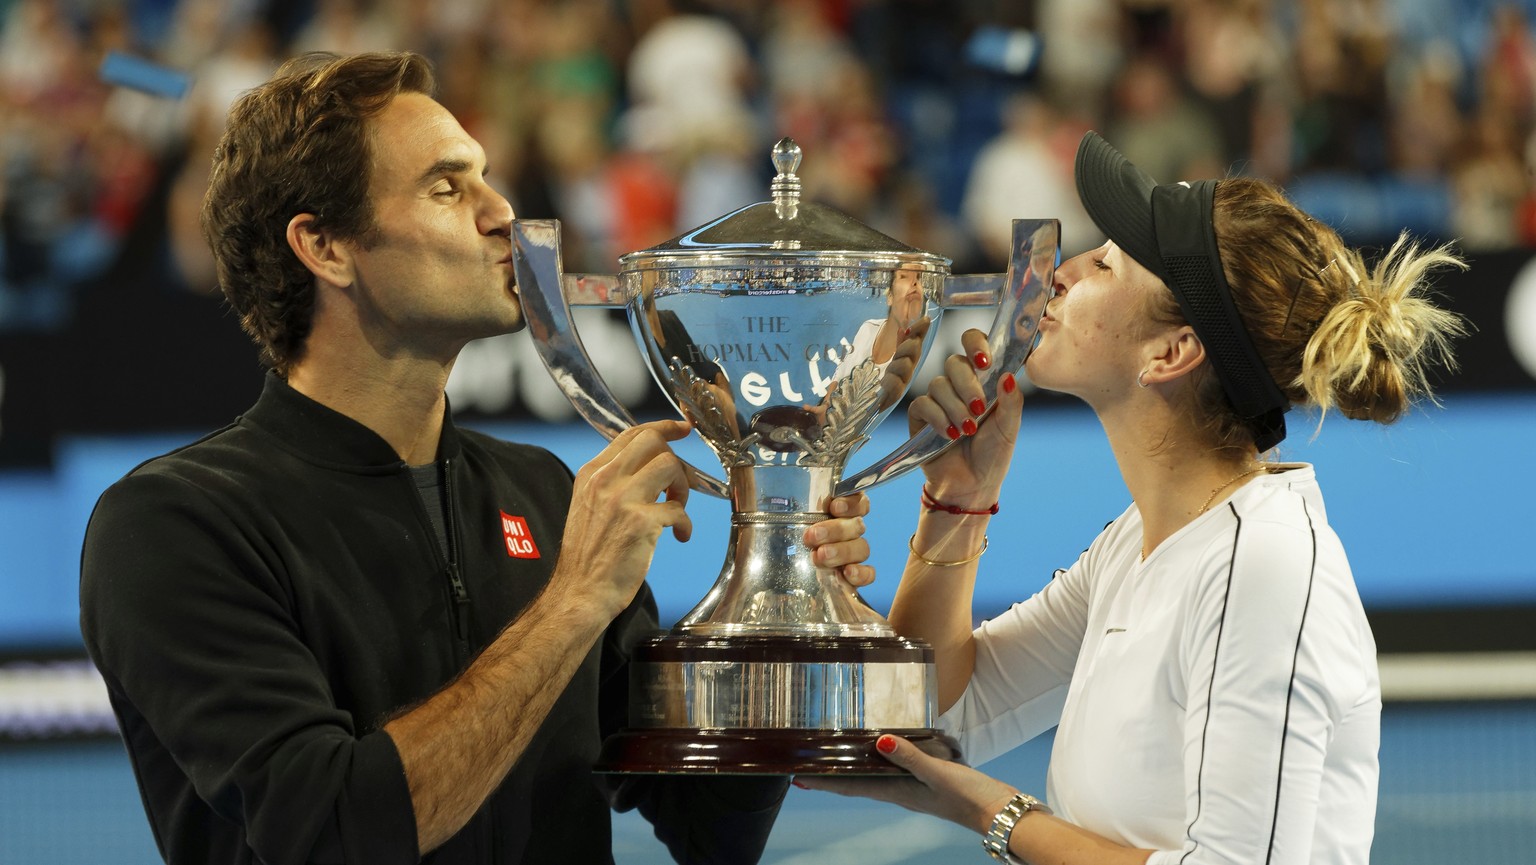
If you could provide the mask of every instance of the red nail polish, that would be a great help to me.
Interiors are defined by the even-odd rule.
[[[971,436],[976,433],[978,428],[974,421],[970,419],[966,419],[962,425],[962,430],[966,436]]]
[[[891,754],[897,749],[897,743],[894,737],[889,734],[883,734],[876,740],[876,747],[882,754]]]
[[[986,402],[979,398],[974,400],[969,404],[969,408],[972,414],[979,417],[985,413],[986,409]]]
[[[986,352],[982,351],[978,351],[973,358],[974,366],[978,369],[986,369],[990,366],[991,362],[990,358]]]
[[[1011,394],[1017,389],[1017,383],[1015,377],[1011,372],[1003,376],[1002,385],[1004,391]]]
[[[955,425],[951,424],[946,428],[946,434],[950,440],[957,440],[960,436],[960,431]]]

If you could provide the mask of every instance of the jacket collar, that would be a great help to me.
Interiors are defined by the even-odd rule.
[[[378,434],[363,424],[312,399],[296,390],[274,373],[268,371],[261,394],[255,405],[241,417],[241,423],[252,425],[277,438],[295,452],[312,461],[350,467],[399,467],[403,462],[391,446]],[[446,407],[437,459],[442,460],[458,456],[460,440],[449,411]]]

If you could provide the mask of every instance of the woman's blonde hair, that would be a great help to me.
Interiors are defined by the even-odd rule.
[[[1336,406],[1346,417],[1390,423],[1398,419],[1416,397],[1434,398],[1426,370],[1433,364],[1456,367],[1449,341],[1465,334],[1465,322],[1457,315],[1440,308],[1423,296],[1428,274],[1439,266],[1466,267],[1465,263],[1445,246],[1423,251],[1405,235],[1401,235],[1370,272],[1357,250],[1345,248],[1335,261],[1344,296],[1319,322],[1304,350],[1300,372],[1294,381],[1323,412]]]
[[[1455,367],[1450,342],[1466,333],[1465,320],[1429,300],[1430,275],[1439,268],[1467,266],[1448,244],[1425,249],[1404,233],[1371,268],[1359,251],[1347,246],[1334,230],[1297,208],[1271,183],[1250,177],[1221,180],[1214,191],[1213,222],[1223,267],[1237,309],[1265,365],[1293,405],[1317,406],[1321,417],[1333,409],[1348,417],[1388,424],[1400,418],[1418,398],[1434,399],[1428,373],[1433,366]],[[1251,444],[1252,434],[1232,410],[1215,375],[1203,375],[1196,384],[1196,399],[1218,448]],[[1154,315],[1161,322],[1183,321],[1171,291]]]

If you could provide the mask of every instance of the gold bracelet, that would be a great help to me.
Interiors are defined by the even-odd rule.
[[[909,551],[914,558],[927,565],[937,567],[950,567],[968,564],[976,561],[987,551],[989,544],[988,536],[984,534],[983,541],[980,550],[970,557],[954,561],[936,561],[927,558],[917,551],[915,547],[915,531],[909,539]]]

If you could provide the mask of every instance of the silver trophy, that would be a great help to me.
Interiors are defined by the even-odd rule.
[[[1008,274],[951,276],[949,259],[901,244],[836,210],[800,200],[800,148],[786,138],[774,147],[771,200],[748,206],[658,246],[622,256],[618,276],[563,273],[557,221],[517,220],[513,227],[516,274],[534,343],[553,377],[584,419],[610,439],[636,423],[597,374],[572,324],[571,307],[624,307],[645,360],[662,391],[719,458],[725,481],[689,466],[694,488],[731,501],[732,525],[723,568],[711,590],[669,633],[640,642],[633,655],[630,726],[604,743],[598,770],[641,773],[878,774],[898,772],[871,748],[879,732],[898,732],[939,757],[959,759],[956,742],[936,729],[936,688],[932,648],[903,637],[835,573],[816,566],[800,539],[808,525],[826,518],[829,499],[895,478],[942,450],[950,441],[927,430],[857,474],[844,476],[850,456],[899,402],[936,337],[945,308],[995,307],[988,348],[995,362],[980,375],[989,405],[1004,372],[1018,372],[1032,343],[1058,260],[1059,222],[1017,219]]]

